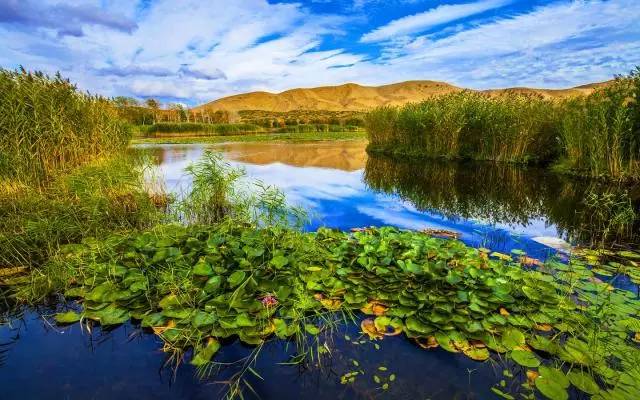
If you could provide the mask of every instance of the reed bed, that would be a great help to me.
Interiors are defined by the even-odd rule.
[[[527,95],[512,93],[496,96],[467,91],[431,98],[423,102],[397,107],[381,107],[373,110],[364,119],[370,142],[369,150],[373,152],[434,158],[484,160],[520,163],[535,163],[553,165],[557,170],[583,176],[602,177],[618,180],[640,180],[640,108],[637,100],[640,96],[640,68],[626,76],[618,78],[605,88],[583,97],[560,100],[549,100],[537,95]]]
[[[0,180],[20,181],[42,187],[56,174],[95,159],[118,152],[126,147],[130,138],[130,133],[125,125],[117,116],[117,112],[109,100],[102,97],[79,92],[74,85],[59,75],[51,77],[39,72],[33,73],[24,70],[12,71],[0,69],[0,162]]]
[[[214,135],[229,135],[243,133],[256,133],[263,132],[266,130],[258,125],[241,123],[239,124],[220,124],[198,123],[156,123],[150,127],[147,131],[150,134],[163,133],[204,133]]]
[[[310,133],[314,132],[318,133],[339,132],[355,132],[361,129],[357,126],[351,125],[345,125],[323,124],[301,124],[299,125],[288,125],[284,127],[276,129],[276,132],[281,133]]]
[[[383,107],[370,112],[365,121],[372,149],[395,153],[422,156],[433,158],[489,160],[524,163],[544,160],[553,148],[553,139],[557,136],[556,105],[537,96],[510,94],[497,98],[478,93],[466,91],[432,98],[420,103],[409,104],[399,108]]]

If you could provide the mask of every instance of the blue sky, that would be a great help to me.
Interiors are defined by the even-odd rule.
[[[417,79],[440,80],[461,86],[481,89],[516,86],[565,87],[609,79],[615,74],[626,73],[640,62],[640,0],[549,0],[530,1],[508,0],[312,0],[308,1],[226,0],[83,0],[0,0],[0,66],[13,69],[20,65],[52,73],[59,70],[83,89],[109,96],[157,97],[166,102],[173,101],[193,105],[226,95],[257,90],[277,92],[286,89],[353,82],[374,85]]]

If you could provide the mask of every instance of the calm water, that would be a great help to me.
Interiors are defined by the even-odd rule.
[[[312,144],[228,144],[209,146],[222,151],[232,164],[244,167],[249,177],[280,187],[292,204],[304,207],[312,213],[313,219],[306,229],[314,229],[321,225],[344,229],[373,225],[392,225],[410,229],[436,228],[457,231],[465,242],[507,252],[517,247],[541,259],[556,250],[551,247],[565,247],[566,241],[598,239],[608,214],[596,211],[584,201],[592,193],[615,193],[638,210],[639,188],[603,187],[593,183],[568,180],[539,171],[484,164],[462,165],[402,162],[366,155],[363,142]],[[225,385],[219,384],[238,370],[236,362],[249,355],[253,349],[236,342],[223,347],[215,360],[231,363],[217,375],[205,380],[198,379],[193,368],[185,364],[175,370],[162,351],[162,343],[158,338],[129,323],[110,331],[83,332],[78,325],[62,328],[51,326],[42,316],[55,314],[56,308],[29,310],[0,329],[0,399],[104,399],[155,398],[215,399],[223,396]],[[263,399],[362,399],[385,398],[422,399],[483,399],[495,397],[488,389],[502,378],[502,367],[491,363],[476,363],[461,355],[440,350],[424,351],[402,337],[385,337],[377,351],[371,343],[355,344],[343,337],[346,333],[352,340],[358,337],[358,327],[350,325],[326,339],[333,357],[323,359],[322,365],[291,366],[283,365],[294,352],[290,343],[274,341],[267,344],[258,359],[256,369],[264,379],[248,376],[251,385]],[[140,147],[156,157],[166,188],[178,194],[189,192],[190,182],[183,169],[202,155],[206,148],[202,145],[155,145]],[[385,393],[373,381],[372,376],[382,364],[398,377]],[[357,360],[365,374],[352,385],[340,385],[340,376],[355,369],[351,360]],[[632,229],[619,233],[622,239],[631,240],[638,221]]]

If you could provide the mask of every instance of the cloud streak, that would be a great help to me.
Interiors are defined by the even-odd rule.
[[[144,1],[116,0],[30,0],[19,3],[15,0],[0,0],[0,66],[7,68],[25,67],[53,73],[59,70],[82,88],[109,96],[159,97],[165,101],[178,101],[193,105],[231,94],[257,90],[280,91],[296,87],[307,87],[355,82],[372,85],[419,79],[441,80],[462,86],[477,88],[516,86],[566,87],[610,78],[615,74],[624,73],[640,63],[640,4],[637,0],[557,0],[533,7],[530,2],[488,0],[444,5],[416,14],[422,3],[403,0],[386,1],[370,0],[355,17],[346,11],[316,12],[308,4],[247,0],[231,2],[224,0],[185,0],[179,4],[171,0]],[[395,12],[392,23],[386,15],[376,18],[366,13],[384,12],[389,6]],[[401,11],[413,9],[413,16]]]
[[[21,0],[5,0],[0,3],[0,23],[7,23],[28,28],[48,28],[56,30],[60,36],[84,36],[83,26],[92,25],[129,33],[137,28],[136,22],[119,13],[106,13],[98,7],[88,4],[78,4],[56,3],[47,5],[42,2],[37,2]]]
[[[442,5],[421,13],[404,17],[392,21],[386,25],[375,29],[363,35],[360,40],[365,43],[385,41],[392,39],[399,36],[423,32],[431,28],[499,8],[500,8],[512,3],[512,0],[483,0],[478,2],[460,4],[446,5]]]

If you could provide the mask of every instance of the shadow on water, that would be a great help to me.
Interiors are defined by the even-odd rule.
[[[111,330],[102,330],[98,325],[89,331],[78,324],[62,327],[51,324],[47,317],[61,310],[59,306],[26,310],[20,318],[12,320],[10,325],[0,326],[0,342],[8,345],[2,346],[4,363],[0,363],[0,381],[5,399],[104,399],[123,398],[186,399],[215,399],[223,397],[227,387],[224,382],[237,372],[243,360],[254,350],[236,340],[224,346],[215,357],[222,368],[209,378],[199,379],[196,370],[188,364],[176,368],[162,351],[162,342],[158,337],[130,322]],[[261,377],[248,374],[244,377],[259,397],[244,387],[244,398],[281,399],[376,399],[384,393],[384,398],[481,399],[489,397],[489,384],[500,380],[501,368],[495,364],[475,362],[460,354],[452,354],[442,350],[425,351],[400,336],[378,342],[379,349],[375,351],[373,342],[361,339],[357,325],[349,324],[341,327],[330,336],[320,337],[320,343],[331,348],[331,356],[307,364],[285,365],[295,353],[295,347],[291,342],[273,340],[265,343],[254,367]],[[340,376],[355,370],[365,372],[352,385],[340,385]],[[387,391],[373,381],[374,374],[386,378],[391,374],[398,376]],[[385,372],[378,370],[381,365],[389,369]],[[354,359],[360,364],[355,368]]]
[[[612,184],[589,180],[577,180],[536,168],[490,163],[413,162],[369,155],[364,174],[364,181],[374,190],[396,195],[413,204],[420,210],[440,213],[454,219],[473,219],[508,225],[529,225],[533,220],[542,219],[548,225],[555,225],[564,239],[585,244],[599,243],[604,239],[621,243],[637,243],[640,232],[640,187]],[[635,210],[636,218],[632,216],[629,210]]]

